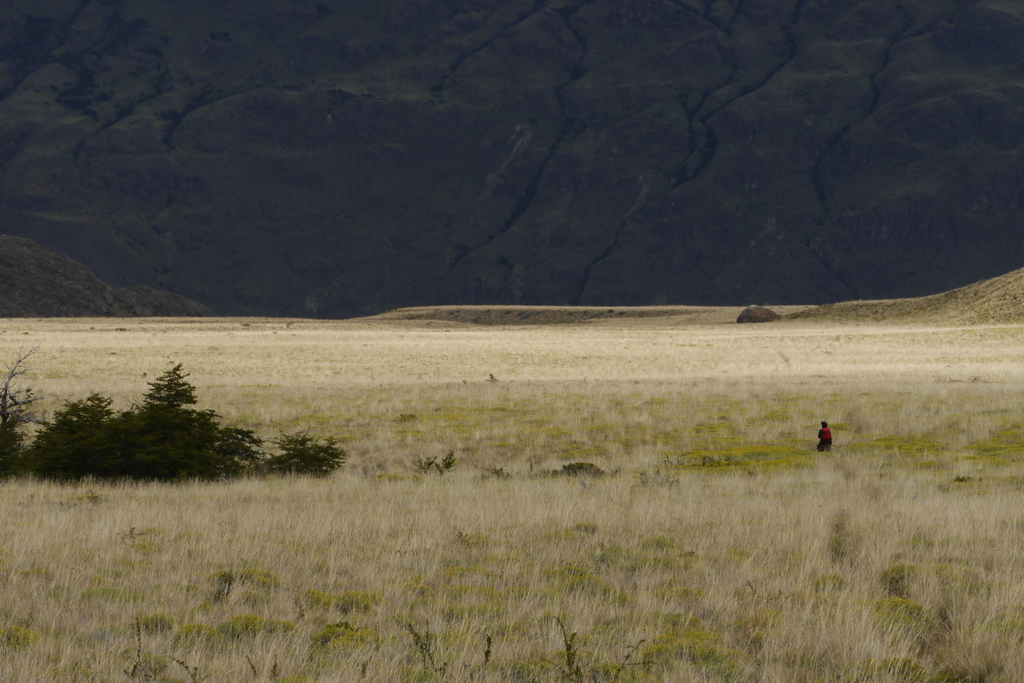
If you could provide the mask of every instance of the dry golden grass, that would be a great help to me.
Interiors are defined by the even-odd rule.
[[[351,460],[329,480],[279,479],[202,484],[58,485],[24,480],[2,483],[0,549],[0,680],[9,681],[451,681],[1024,681],[1024,408],[1021,404],[1024,327],[788,321],[770,325],[703,324],[736,316],[732,309],[699,318],[686,314],[623,320],[618,315],[580,324],[482,327],[433,319],[384,318],[342,322],[262,320],[8,320],[0,334],[0,360],[39,343],[30,378],[50,409],[96,390],[127,406],[172,362],[185,364],[204,404],[268,437],[301,427],[343,439]],[[811,450],[821,418],[835,425],[836,452],[822,456]],[[416,462],[452,451],[458,465],[447,475],[420,472]],[[596,479],[559,476],[564,464],[591,461],[609,474]]]

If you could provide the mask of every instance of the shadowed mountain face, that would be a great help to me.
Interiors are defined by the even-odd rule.
[[[0,282],[4,283],[0,293],[0,317],[151,316],[211,316],[215,313],[206,306],[177,295],[140,285],[129,288],[112,287],[101,281],[85,267],[28,239],[0,235]]]
[[[927,294],[1024,266],[1024,6],[1015,0],[83,0],[6,0],[0,7],[0,232],[31,237],[84,263],[112,284],[144,283],[184,294],[227,314],[346,316],[422,304],[686,304],[807,303]]]

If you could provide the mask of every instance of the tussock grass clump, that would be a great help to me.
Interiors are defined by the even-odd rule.
[[[922,646],[927,642],[929,634],[934,625],[934,621],[924,606],[913,600],[902,597],[891,596],[876,600],[871,603],[873,613],[885,630],[899,637],[905,637]]]
[[[25,648],[37,642],[42,638],[42,634],[34,630],[19,626],[12,626],[4,629],[0,629],[0,641],[6,648],[17,649]]]
[[[740,652],[729,647],[725,639],[715,631],[707,629],[697,617],[679,615],[666,620],[666,630],[653,638],[650,644],[645,646],[641,652],[641,660],[647,666],[664,669],[671,667],[681,661],[687,662],[701,673],[717,677],[729,678],[736,674],[743,657]]]
[[[233,617],[220,625],[215,630],[223,637],[233,639],[255,636],[261,634],[272,634],[283,633],[296,629],[295,624],[288,621],[268,619],[252,614],[244,614]]]
[[[154,614],[145,616],[139,618],[139,624],[142,632],[149,634],[167,633],[173,630],[174,622],[173,618],[164,614]]]
[[[328,625],[314,635],[312,639],[313,647],[320,650],[337,650],[359,646],[374,642],[378,639],[378,635],[373,629],[354,626],[346,621],[340,621]]]
[[[336,609],[344,614],[369,612],[381,602],[382,598],[379,594],[356,591],[347,591],[331,594],[312,589],[302,592],[300,598],[303,604],[310,608],[317,609]]]
[[[917,570],[915,567],[902,564],[898,564],[886,569],[881,576],[881,583],[884,591],[887,596],[903,598],[908,598],[910,591],[910,583],[914,576]]]
[[[189,623],[183,625],[178,631],[174,638],[175,642],[185,646],[213,643],[221,639],[221,634],[213,627],[209,625],[200,623]]]

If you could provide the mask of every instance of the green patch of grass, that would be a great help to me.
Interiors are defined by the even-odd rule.
[[[776,409],[768,412],[756,419],[755,421],[769,423],[774,422],[783,422],[791,419],[791,415],[787,410],[781,409]]]
[[[680,464],[683,469],[703,471],[728,471],[751,468],[766,469],[778,469],[809,466],[813,463],[811,451],[787,446],[752,445],[712,450],[697,450],[686,453],[685,458]]]
[[[848,445],[845,450],[850,453],[895,452],[904,457],[911,458],[923,458],[930,455],[949,453],[951,449],[929,437],[922,435],[912,436],[888,436],[880,437],[868,442],[861,442]]]
[[[1003,462],[1011,461],[1018,462],[1024,459],[1024,427],[1019,424],[1012,424],[995,431],[987,440],[979,442],[968,444],[967,448],[986,458],[998,458]]]

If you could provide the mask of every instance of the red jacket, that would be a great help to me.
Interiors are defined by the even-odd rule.
[[[826,427],[819,430],[818,438],[824,440],[831,441],[832,439],[830,429]]]

